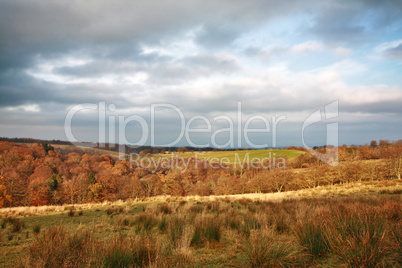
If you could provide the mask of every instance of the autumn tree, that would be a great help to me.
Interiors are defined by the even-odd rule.
[[[54,151],[54,149],[50,144],[46,143],[41,143],[40,145],[42,146],[46,153],[46,154],[50,151]]]
[[[390,174],[392,177],[396,177],[399,181],[401,179],[402,169],[402,151],[398,150],[394,150],[396,151],[392,153],[392,157],[388,160],[388,164],[390,172]]]
[[[8,193],[7,195],[7,189],[4,185],[5,178],[4,177],[0,175],[0,208],[4,207],[6,204],[11,203],[11,197]]]

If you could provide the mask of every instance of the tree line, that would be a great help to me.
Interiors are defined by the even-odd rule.
[[[338,149],[340,164],[335,167],[328,166],[307,152],[292,160],[288,160],[287,167],[282,169],[266,168],[250,165],[243,167],[205,165],[201,160],[189,159],[185,168],[175,165],[170,168],[150,165],[146,167],[131,165],[128,160],[117,160],[106,154],[90,154],[83,152],[60,153],[47,143],[20,144],[2,141],[0,145],[0,207],[60,204],[110,201],[165,195],[179,196],[194,195],[213,195],[278,192],[358,181],[366,181],[400,179],[402,171],[402,143],[383,141],[364,146],[343,146],[336,148],[317,148],[319,152]],[[184,159],[171,159],[180,163]]]

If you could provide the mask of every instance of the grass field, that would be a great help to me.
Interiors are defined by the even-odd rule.
[[[305,153],[306,152],[295,150],[284,150],[270,149],[268,150],[248,150],[226,151],[218,151],[184,152],[173,152],[170,154],[154,154],[153,157],[159,158],[164,157],[195,158],[213,163],[237,164],[249,162],[255,160],[259,161],[271,159],[271,160],[286,157],[289,161]],[[58,152],[78,152],[92,154],[106,154],[117,160],[119,157],[119,153],[97,148],[92,148],[69,145],[52,145]]]
[[[249,150],[227,151],[219,151],[197,152],[185,152],[183,153],[173,152],[173,156],[177,157],[186,158],[196,158],[201,160],[205,160],[211,162],[221,162],[223,158],[224,160],[231,164],[235,163],[241,163],[250,161],[254,158],[259,160],[273,158],[286,157],[291,160],[306,152],[295,150],[276,150],[273,149],[269,150]],[[157,154],[156,157],[166,157],[166,154]]]
[[[397,181],[345,184],[335,187],[322,187],[287,193],[239,195],[235,196],[183,197],[158,197],[124,202],[38,207],[7,208],[0,210],[0,267],[24,266],[29,267],[194,267],[330,267],[338,266],[361,267],[391,266],[400,267],[401,261],[402,182]],[[352,248],[343,250],[345,243]]]

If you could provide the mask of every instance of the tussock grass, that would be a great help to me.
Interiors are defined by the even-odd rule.
[[[247,199],[201,200],[193,200],[181,199],[146,203],[142,202],[103,206],[88,210],[80,217],[69,217],[64,209],[60,214],[52,214],[23,218],[29,230],[12,233],[13,224],[2,218],[4,229],[0,228],[1,246],[6,249],[8,254],[17,247],[24,252],[21,258],[25,266],[74,267],[90,266],[97,267],[275,267],[395,267],[401,266],[401,197],[394,195],[380,195],[363,197],[311,198],[284,199],[280,202]],[[33,236],[25,237],[26,233],[34,231]],[[36,223],[40,227],[38,232],[34,232]],[[105,212],[109,209],[113,212],[109,215]]]
[[[242,251],[245,253],[248,264],[252,267],[293,267],[301,265],[303,261],[303,255],[288,242],[280,242],[271,235],[260,233],[258,233],[242,241],[243,243],[241,247]]]
[[[293,230],[294,235],[297,241],[301,247],[305,249],[306,252],[316,258],[324,256],[330,249],[329,239],[328,239],[326,226],[324,225],[322,221],[315,219],[311,219],[304,220],[296,224]]]
[[[400,222],[398,222],[391,227],[392,240],[391,245],[394,256],[395,265],[398,265],[402,267],[402,223]]]
[[[32,244],[28,247],[26,260],[25,258],[24,262],[25,267],[79,267],[90,261],[89,258],[92,245],[92,233],[88,232],[79,232],[72,234],[69,233],[66,228],[60,225],[60,226],[51,227],[43,232],[42,235],[36,236]]]
[[[390,252],[385,237],[386,233],[385,222],[382,215],[378,215],[376,210],[363,205],[357,205],[348,207],[350,208],[345,212],[334,217],[334,222],[335,228],[332,229],[331,240],[332,248],[334,253],[340,262],[346,264],[350,267],[375,267],[382,263]]]
[[[142,212],[144,213],[141,213],[135,217],[133,224],[136,224],[138,232],[139,231],[143,231],[148,232],[153,228],[158,225],[158,221],[159,222],[156,216],[147,212]]]
[[[133,238],[116,237],[112,241],[108,243],[103,245],[103,251],[101,254],[100,258],[104,267],[149,267],[153,264],[157,263],[159,256],[161,250],[154,239],[151,237],[143,235],[140,235]]]
[[[170,204],[166,202],[162,204],[161,204],[158,209],[159,213],[164,214],[169,214],[173,213],[173,208],[169,205]]]
[[[25,225],[24,222],[19,219],[19,218],[8,217],[3,219],[0,225],[2,229],[4,229],[8,226],[11,225],[11,230],[13,233],[20,232]]]
[[[33,227],[33,231],[35,234],[39,234],[39,233],[41,229],[41,225],[39,224],[35,224]]]

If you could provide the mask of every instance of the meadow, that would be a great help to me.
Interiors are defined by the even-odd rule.
[[[305,152],[297,150],[285,150],[269,149],[264,150],[247,150],[225,151],[220,151],[182,152],[172,152],[173,157],[188,158],[194,158],[200,160],[212,162],[221,162],[223,158],[228,164],[232,164],[236,163],[239,164],[250,161],[254,158],[257,159],[264,159],[284,157],[289,160],[294,159],[301,155],[305,153]],[[155,157],[166,157],[166,154],[157,154],[156,153]],[[167,154],[169,156],[171,154]]]
[[[344,184],[341,191],[328,187],[285,193],[201,197],[197,196],[177,197],[161,196],[134,200],[75,205],[13,208],[0,209],[1,224],[0,233],[0,266],[5,267],[335,267],[400,267],[402,263],[402,183],[391,183],[387,185],[357,184]]]

